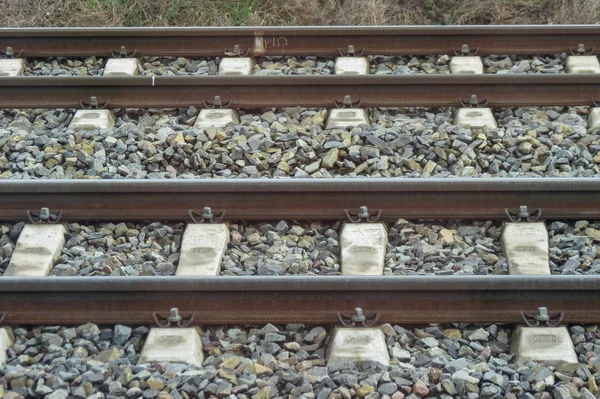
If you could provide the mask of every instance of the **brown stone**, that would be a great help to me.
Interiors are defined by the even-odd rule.
[[[429,389],[428,388],[423,381],[419,380],[417,380],[413,386],[413,393],[418,396],[422,397],[428,394],[429,393]]]
[[[252,399],[270,399],[271,389],[271,387],[270,386],[266,386],[262,389],[256,394],[252,396]]]
[[[449,339],[457,339],[462,338],[462,334],[460,330],[456,329],[447,329],[443,331],[444,338],[445,337]]]
[[[375,387],[372,386],[368,384],[366,384],[364,385],[358,389],[356,393],[357,397],[362,398],[369,394],[370,393],[375,391]]]
[[[259,363],[255,362],[254,361],[255,371],[256,375],[271,374],[272,374],[273,371],[269,368]]]
[[[442,370],[434,367],[430,368],[428,375],[429,379],[429,381],[434,384],[435,384],[438,382],[442,372]]]
[[[157,379],[151,378],[149,378],[146,382],[150,388],[153,388],[159,391],[163,389],[164,387],[164,383],[161,381]]]

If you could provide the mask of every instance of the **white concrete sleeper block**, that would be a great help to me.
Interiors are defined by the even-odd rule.
[[[450,70],[451,74],[483,74],[484,69],[483,67],[483,63],[480,57],[474,56],[453,56],[450,62]]]
[[[116,122],[114,116],[109,110],[101,109],[89,109],[84,110],[78,110],[74,116],[69,126],[70,129],[77,130],[84,130],[105,129],[109,130],[113,128]]]
[[[254,63],[254,59],[250,57],[232,57],[228,58],[223,58],[219,65],[218,71],[219,75],[251,75],[253,71]]]
[[[549,256],[549,242],[548,233],[545,224],[541,222],[516,222],[512,223],[506,223],[502,229],[501,242],[503,252],[508,261],[509,274],[521,275],[532,274],[541,274],[550,275]]]
[[[7,355],[7,351],[14,343],[14,336],[11,327],[2,327],[0,330],[0,368],[6,363],[8,357]]]
[[[201,367],[204,359],[203,350],[200,334],[197,328],[151,328],[141,352],[138,364],[157,362],[165,362],[184,363]]]
[[[38,276],[47,276],[60,255],[65,243],[65,228],[60,224],[26,224],[19,237],[9,265],[3,276],[25,276],[29,277]]]
[[[139,63],[136,58],[110,58],[106,63],[103,74],[103,76],[133,76],[138,75],[138,71]]]
[[[176,271],[176,275],[219,275],[221,268],[221,261],[227,247],[230,235],[229,230],[226,224],[222,223],[212,224],[188,224],[183,235],[178,266]]]
[[[327,120],[326,129],[337,128],[341,128],[352,127],[364,124],[368,125],[369,123],[367,113],[365,109],[353,108],[337,108],[330,111],[329,116]]]
[[[566,63],[566,69],[567,73],[580,74],[589,74],[600,73],[600,64],[596,56],[568,56]]]
[[[0,76],[8,77],[12,77],[20,75],[25,71],[26,65],[25,59],[18,58],[16,59],[0,59]]]
[[[595,132],[599,130],[600,130],[600,107],[595,107],[590,110],[590,112],[588,116],[588,129]]]
[[[472,128],[482,128],[484,127],[497,128],[497,123],[490,108],[459,108],[456,113],[455,118],[455,125],[462,126],[469,126]]]
[[[342,275],[382,275],[384,267],[386,251],[388,240],[386,227],[381,223],[345,223],[340,233],[341,253],[341,269]]]
[[[512,362],[519,363],[531,361],[543,362],[550,365],[564,362],[569,363],[579,363],[572,340],[566,327],[530,327],[518,326],[515,331],[512,338],[510,352],[516,354]]]
[[[199,114],[194,124],[194,128],[198,129],[210,127],[224,127],[230,123],[239,124],[239,118],[237,114],[234,110],[230,109],[202,109]]]
[[[389,365],[390,359],[384,333],[380,327],[371,327],[367,328],[359,327],[346,328],[342,327],[335,327],[327,351],[327,367],[331,367],[336,364],[349,360],[354,361],[373,361],[378,362],[384,365]]]
[[[364,75],[369,74],[369,62],[367,57],[338,57],[335,61],[334,70],[334,74],[339,75]]]

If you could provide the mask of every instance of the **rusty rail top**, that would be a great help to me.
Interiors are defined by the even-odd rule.
[[[397,178],[338,178],[333,179],[275,179],[117,180],[36,180],[24,181],[8,180],[0,181],[0,221],[19,221],[27,219],[27,211],[34,212],[45,206],[53,211],[63,211],[63,220],[190,220],[190,210],[201,212],[204,207],[211,207],[214,213],[223,212],[226,220],[278,220],[282,219],[307,220],[346,220],[346,210],[353,212],[366,205],[372,212],[382,211],[381,217],[385,220],[401,217],[414,219],[421,218],[506,219],[506,209],[515,210],[524,204],[531,210],[540,209],[544,218],[565,219],[600,218],[600,178],[448,178],[415,179]]]
[[[343,104],[346,97],[359,107],[460,107],[468,104],[474,94],[479,102],[491,106],[570,106],[593,105],[600,96],[600,74],[530,75],[454,75],[400,76],[396,75],[344,76],[176,76],[132,77],[0,77],[0,108],[80,108],[82,103],[90,103],[93,95],[100,105],[106,104],[107,108],[171,108],[195,106],[199,108],[205,107],[219,96],[222,102],[233,108],[304,107],[333,107],[336,103]]]
[[[153,324],[153,313],[167,314],[170,308],[177,307],[184,318],[193,314],[195,324],[279,323],[338,323],[337,312],[350,313],[357,307],[361,307],[367,316],[378,313],[380,322],[402,323],[473,322],[519,323],[523,311],[529,313],[542,306],[547,307],[550,313],[563,312],[566,323],[600,323],[600,276],[491,276],[380,276],[372,277],[318,276],[258,277],[196,277],[192,276],[178,277],[0,277],[0,313],[4,314],[4,324],[71,324],[87,322],[106,323]]]
[[[600,48],[600,25],[570,25],[536,26],[532,25],[498,26],[366,26],[362,27],[346,26],[322,27],[314,26],[292,27],[210,27],[84,28],[0,28],[0,49],[12,48],[15,53],[27,57],[70,56],[110,56],[121,51],[122,46],[128,55],[143,56],[219,56],[233,52],[237,45],[240,53],[255,56],[276,56],[291,55],[336,56],[347,51],[349,46],[354,46],[356,53],[367,55],[390,55],[395,54],[410,55],[453,54],[460,51],[463,45],[468,45],[470,50],[480,55],[501,54],[550,54],[574,51],[580,43],[587,49]]]

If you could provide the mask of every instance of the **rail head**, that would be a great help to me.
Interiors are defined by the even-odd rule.
[[[380,322],[409,324],[413,323],[474,322],[519,323],[523,312],[531,312],[543,306],[552,312],[563,312],[565,322],[600,322],[600,276],[383,276],[363,278],[359,277],[193,277],[56,277],[28,278],[0,277],[0,299],[2,316],[6,324],[73,324],[85,322],[106,323],[153,324],[156,314],[166,314],[175,306],[185,318],[192,316],[196,323],[212,324],[277,323],[311,323],[338,324],[340,312],[351,312],[358,306],[368,315],[377,314]]]
[[[62,212],[63,219],[72,221],[91,220],[103,221],[126,220],[189,220],[191,210],[200,212],[204,207],[210,207],[216,212],[225,212],[226,220],[346,220],[348,211],[353,212],[364,206],[373,211],[380,210],[384,221],[397,218],[416,219],[422,218],[457,219],[506,219],[506,211],[519,209],[522,204],[532,210],[540,208],[545,218],[572,219],[600,217],[600,207],[596,204],[600,194],[600,179],[575,178],[557,179],[502,178],[498,179],[419,179],[385,178],[289,179],[168,180],[102,180],[88,181],[72,180],[0,181],[0,220],[11,221],[26,220],[28,212],[36,212],[43,207]]]
[[[97,27],[81,28],[0,28],[0,50],[9,46],[26,56],[73,56],[108,55],[123,46],[141,56],[175,55],[180,56],[219,56],[236,45],[255,56],[308,55],[323,55],[336,56],[350,45],[362,50],[364,55],[390,55],[451,54],[466,43],[480,55],[497,54],[545,54],[567,52],[581,43],[590,48],[600,46],[600,25],[526,25],[504,26],[497,25],[481,26],[437,26],[364,26],[360,27],[338,26],[325,27],[313,26],[283,27],[168,27],[112,28]]]

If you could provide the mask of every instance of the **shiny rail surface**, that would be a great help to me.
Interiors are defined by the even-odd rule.
[[[521,323],[521,312],[531,313],[543,305],[552,313],[564,312],[564,323],[600,323],[600,276],[455,276],[299,277],[184,277],[50,277],[32,278],[0,277],[0,313],[4,314],[4,324],[74,324],[88,322],[100,323],[154,324],[153,313],[168,314],[170,308],[177,307],[184,318],[193,314],[195,324],[282,323],[338,324],[338,312],[349,313],[360,306],[368,317],[378,313],[380,322],[409,324],[457,322]]]
[[[275,220],[287,218],[297,220],[346,220],[346,210],[353,212],[366,205],[372,211],[381,210],[383,219],[414,218],[506,219],[505,209],[515,210],[525,204],[530,210],[541,209],[543,218],[575,219],[580,218],[600,218],[600,178],[495,178],[489,179],[467,178],[445,179],[365,178],[347,179],[257,179],[203,180],[66,180],[0,181],[0,221],[26,221],[28,211],[37,211],[42,207],[63,211],[63,219],[72,221],[89,220],[190,220],[189,209],[199,211],[208,206],[215,212],[225,211],[225,218],[231,220]]]
[[[114,52],[119,53],[122,46],[137,56],[219,56],[231,51],[238,45],[241,53],[253,56],[277,56],[290,55],[335,56],[346,50],[350,44],[365,55],[385,55],[398,54],[409,55],[452,54],[466,44],[479,55],[502,54],[551,54],[573,51],[581,43],[588,49],[600,47],[600,25],[557,25],[551,26],[513,25],[507,26],[375,26],[353,27],[342,26],[326,27],[183,27],[161,28],[6,28],[0,29],[0,50],[11,46],[13,51],[27,57],[72,56],[109,56]]]
[[[99,103],[109,108],[146,108],[163,107],[170,108],[195,106],[202,109],[217,96],[232,108],[303,107],[333,107],[336,102],[342,104],[346,95],[350,96],[353,103],[359,103],[360,107],[459,107],[470,101],[472,94],[489,106],[574,106],[593,105],[600,96],[600,74],[564,75],[460,75],[398,76],[196,76],[112,77],[0,77],[0,108],[80,108],[82,102],[89,103],[92,96],[96,97]]]

